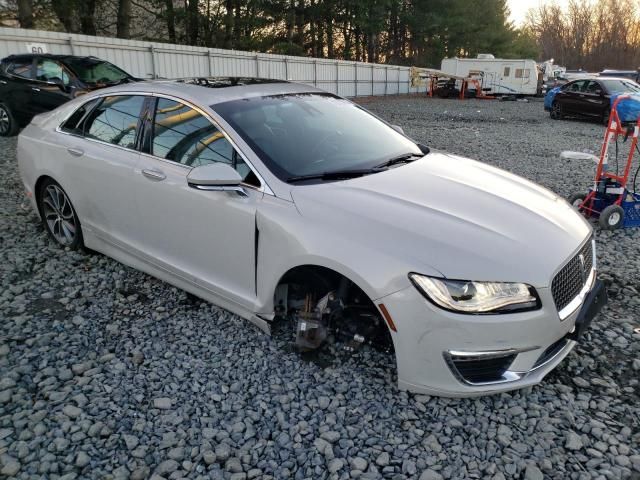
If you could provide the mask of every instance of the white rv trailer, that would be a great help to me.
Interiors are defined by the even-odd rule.
[[[497,59],[491,54],[481,54],[476,58],[447,58],[442,60],[441,70],[447,74],[480,79],[483,92],[490,95],[515,95],[519,96],[530,95],[535,95],[539,93],[538,71],[537,64],[534,60],[520,59]]]

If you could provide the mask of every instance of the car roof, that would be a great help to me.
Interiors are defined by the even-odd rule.
[[[50,54],[46,53],[38,54],[33,54],[13,54],[6,57],[2,59],[2,62],[8,61],[23,60],[27,60],[35,58],[48,58],[63,61],[71,59],[86,59],[96,61],[106,61],[97,57],[91,56],[79,56],[63,54]]]
[[[172,96],[186,100],[199,105],[210,105],[248,98],[267,96],[307,93],[328,93],[312,86],[280,80],[260,78],[234,77],[209,77],[172,80],[150,80],[124,84],[96,91],[96,94],[113,93],[151,93]]]

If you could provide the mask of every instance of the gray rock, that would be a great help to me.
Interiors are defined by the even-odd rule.
[[[419,480],[443,480],[443,478],[441,474],[431,469],[426,469],[428,470],[423,471],[419,478]]]
[[[75,465],[80,468],[84,467],[90,463],[90,458],[88,454],[82,451],[79,451],[76,457],[75,464]]]
[[[389,465],[390,459],[390,455],[386,452],[382,452],[376,459],[376,464],[379,466],[383,467]]]
[[[533,464],[528,464],[525,470],[524,479],[525,480],[544,480],[544,476],[540,469],[535,465]]]
[[[154,398],[153,403],[155,408],[163,410],[167,410],[172,408],[172,401],[170,398],[164,397],[160,397],[162,398]]]
[[[355,457],[350,460],[350,465],[352,469],[362,471],[362,472],[366,471],[368,464],[367,460],[364,459],[360,457]]]
[[[573,431],[568,431],[565,436],[565,448],[574,451],[579,450],[583,447],[583,443],[581,437]]]

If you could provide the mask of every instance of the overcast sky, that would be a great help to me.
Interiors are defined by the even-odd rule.
[[[508,5],[511,12],[511,16],[510,18],[518,27],[522,24],[525,18],[527,12],[530,8],[534,8],[538,7],[542,3],[549,3],[548,1],[540,0],[508,0]],[[555,4],[556,3],[563,7],[568,3],[568,0],[555,0]]]

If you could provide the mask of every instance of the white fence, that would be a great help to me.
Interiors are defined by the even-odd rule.
[[[282,79],[313,85],[330,92],[349,97],[359,96],[404,94],[422,92],[426,87],[414,88],[410,86],[410,67],[269,54],[139,41],[42,31],[10,28],[0,28],[0,59],[12,54],[43,50],[47,53],[95,56],[114,63],[135,76],[143,78],[168,78],[226,76],[240,76]]]

